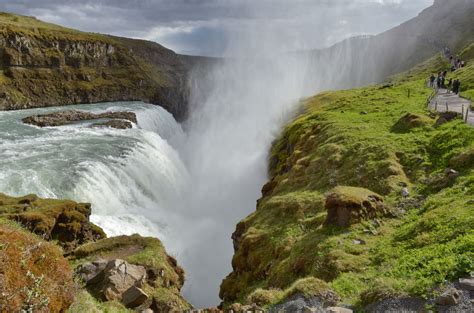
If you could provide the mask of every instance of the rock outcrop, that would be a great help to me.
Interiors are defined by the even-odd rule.
[[[387,215],[389,211],[383,202],[383,198],[379,195],[363,188],[351,187],[344,187],[340,186],[333,189],[327,196],[325,205],[327,212],[326,225],[335,225],[343,227],[346,227],[364,220],[372,219],[378,217]]]
[[[84,282],[88,291],[95,297],[103,301],[119,301],[124,307],[133,308],[138,311],[150,309],[156,312],[181,312],[192,307],[181,295],[180,291],[184,283],[184,272],[175,259],[168,255],[160,241],[156,238],[144,237],[137,235],[106,238],[99,241],[85,244],[79,247],[70,254],[70,258],[78,265],[75,270],[76,275]]]
[[[99,260],[94,262],[83,264],[75,271],[81,279],[85,282],[86,286],[92,290],[93,294],[105,301],[110,301],[117,300],[121,302],[127,307],[136,307],[144,303],[149,297],[141,288],[145,285],[147,277],[147,272],[144,266],[131,264],[121,259],[115,259],[107,262]]]
[[[138,100],[161,105],[179,119],[183,119],[187,112],[187,89],[186,84],[187,68],[178,55],[157,43],[81,32],[42,22],[32,17],[1,13],[0,18],[0,81],[0,110],[8,110],[83,103],[94,103],[98,102]]]
[[[0,217],[5,217],[11,220],[18,222],[28,229],[47,240],[57,240],[60,245],[67,251],[74,249],[77,245],[90,241],[97,240],[106,237],[101,228],[91,223],[89,219],[91,212],[91,205],[88,203],[79,203],[68,200],[42,199],[34,195],[29,195],[22,197],[10,197],[4,194],[0,193]]]
[[[130,128],[131,126],[130,122],[137,124],[136,114],[132,112],[105,112],[96,114],[91,112],[72,110],[67,111],[55,112],[49,114],[28,116],[21,120],[25,123],[41,127],[66,125],[74,122],[87,120],[90,121],[100,119],[118,119],[125,120],[125,123],[121,123],[117,120],[115,120],[94,124],[94,126],[108,126],[116,128]]]

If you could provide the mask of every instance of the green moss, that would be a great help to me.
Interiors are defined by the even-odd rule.
[[[222,282],[220,294],[225,303],[246,302],[255,290],[287,289],[301,279],[314,278],[324,282],[341,296],[343,302],[361,306],[391,295],[426,296],[434,286],[465,275],[474,269],[474,204],[474,177],[472,157],[474,146],[474,129],[458,120],[433,128],[426,101],[432,91],[425,87],[425,80],[430,74],[447,67],[446,60],[438,56],[405,73],[398,75],[385,84],[356,89],[322,93],[303,102],[304,112],[287,125],[271,149],[269,170],[271,182],[266,185],[256,211],[239,223],[234,237],[238,248],[233,259],[234,271]],[[387,205],[395,209],[393,215],[361,221],[345,229],[323,226],[326,216],[323,196],[337,186],[354,186],[341,188],[346,197],[360,200],[361,188],[383,195]],[[450,178],[447,184],[432,186],[435,177],[445,178],[447,168],[456,168],[460,176]],[[470,66],[455,73],[465,76],[466,85],[472,77]],[[401,195],[401,189],[409,188],[411,200],[407,202]]]
[[[75,249],[70,256],[70,260],[74,267],[86,262],[96,260],[97,258],[112,259],[118,258],[123,259],[130,263],[144,266],[148,270],[152,270],[155,274],[153,285],[147,284],[144,287],[145,292],[154,299],[154,304],[160,307],[159,311],[179,310],[179,311],[191,308],[188,302],[181,296],[180,291],[184,283],[184,271],[177,263],[175,259],[167,254],[160,240],[156,238],[148,237],[143,237],[136,235],[113,237],[85,244]]]
[[[71,307],[65,312],[72,313],[82,313],[86,312],[95,313],[130,313],[134,311],[126,308],[121,304],[119,302],[113,301],[102,302],[95,299],[90,293],[85,290],[81,290],[75,295],[75,299]]]

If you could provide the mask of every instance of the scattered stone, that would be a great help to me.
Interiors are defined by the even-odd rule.
[[[330,307],[325,310],[329,313],[351,313],[354,311],[352,310],[347,308],[341,307]]]
[[[139,312],[142,313],[154,313],[152,309],[148,308],[146,309],[145,309]]]
[[[359,113],[362,115],[366,115],[369,113],[365,111],[363,111]]]
[[[408,198],[410,196],[410,192],[409,192],[408,188],[404,187],[406,188],[404,188],[401,190],[401,194],[403,198]]]
[[[360,239],[354,239],[353,242],[354,244],[359,245],[365,245],[366,243],[364,240]]]
[[[54,112],[49,114],[39,115],[30,116],[22,119],[23,123],[29,124],[41,127],[56,126],[71,124],[72,122],[88,120],[104,119],[105,118],[126,120],[137,124],[136,114],[132,112],[106,112],[97,114],[89,112],[83,111],[72,110],[70,111]]]
[[[449,288],[449,289],[435,299],[435,303],[439,305],[456,305],[460,299],[461,296],[459,291],[457,289],[453,288]]]
[[[461,289],[470,290],[470,291],[474,291],[474,278],[472,277],[468,278],[463,278],[459,279],[459,284]]]
[[[134,308],[139,306],[142,304],[149,298],[147,294],[141,289],[135,286],[132,286],[126,290],[122,295],[122,300],[121,300],[124,305],[129,308]]]
[[[87,284],[93,283],[93,281],[105,268],[107,264],[107,260],[105,260],[100,259],[93,262],[89,262],[81,265],[76,269],[76,276],[78,276],[83,281]]]
[[[79,268],[77,272],[80,276],[86,280],[86,286],[98,297],[108,301],[117,300],[122,300],[123,294],[132,287],[140,288],[146,283],[146,271],[145,267],[131,264],[121,259],[117,259],[107,262],[104,266],[101,260],[94,263],[86,264]],[[133,293],[138,295],[138,291],[132,289],[129,292],[128,300],[130,303]]]
[[[304,306],[302,310],[302,313],[316,313],[317,311],[317,309],[313,307]]]
[[[467,201],[466,204],[471,205],[473,205],[474,203],[474,199],[471,199]]]

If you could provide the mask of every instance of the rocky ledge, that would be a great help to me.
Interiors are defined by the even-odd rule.
[[[137,118],[135,113],[126,111],[120,112],[107,112],[95,114],[90,112],[74,110],[64,111],[40,115],[34,115],[21,119],[25,123],[41,127],[60,126],[69,124],[80,121],[91,121],[101,119],[111,119],[113,120],[93,124],[93,126],[103,126],[121,129],[130,128],[133,126],[130,122],[137,124]]]
[[[0,193],[0,312],[100,312],[181,312],[191,309],[191,305],[179,294],[185,280],[184,271],[173,257],[169,256],[159,239],[134,235],[107,238],[100,228],[89,221],[91,206],[87,203],[78,203],[70,200],[42,199],[33,194],[22,197],[11,197]]]

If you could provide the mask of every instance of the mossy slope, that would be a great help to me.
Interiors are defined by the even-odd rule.
[[[446,68],[446,62],[440,55],[406,73],[397,76],[386,84],[357,89],[323,93],[304,101],[304,112],[286,127],[281,137],[274,142],[270,158],[270,180],[262,190],[263,197],[258,201],[257,210],[239,223],[233,237],[236,251],[232,262],[233,272],[222,282],[220,294],[225,303],[249,301],[256,289],[272,303],[280,301],[293,283],[301,279],[316,278],[325,282],[340,295],[344,303],[363,305],[391,296],[406,295],[426,295],[433,286],[466,275],[474,269],[474,174],[473,170],[474,130],[458,120],[436,127],[434,116],[427,111],[426,101],[431,92],[424,84],[429,74]],[[367,189],[383,196],[392,213],[392,217],[380,217],[362,221],[346,228],[323,224],[326,219],[325,199],[328,192],[338,186],[350,186]],[[469,67],[454,74],[474,77],[474,71]],[[402,188],[407,188],[411,193],[408,198],[402,197]]]
[[[46,242],[39,237],[25,230],[17,224],[0,218],[0,312],[63,312],[74,300],[75,286],[73,282],[71,268],[67,261],[63,258],[61,249],[54,244]]]

